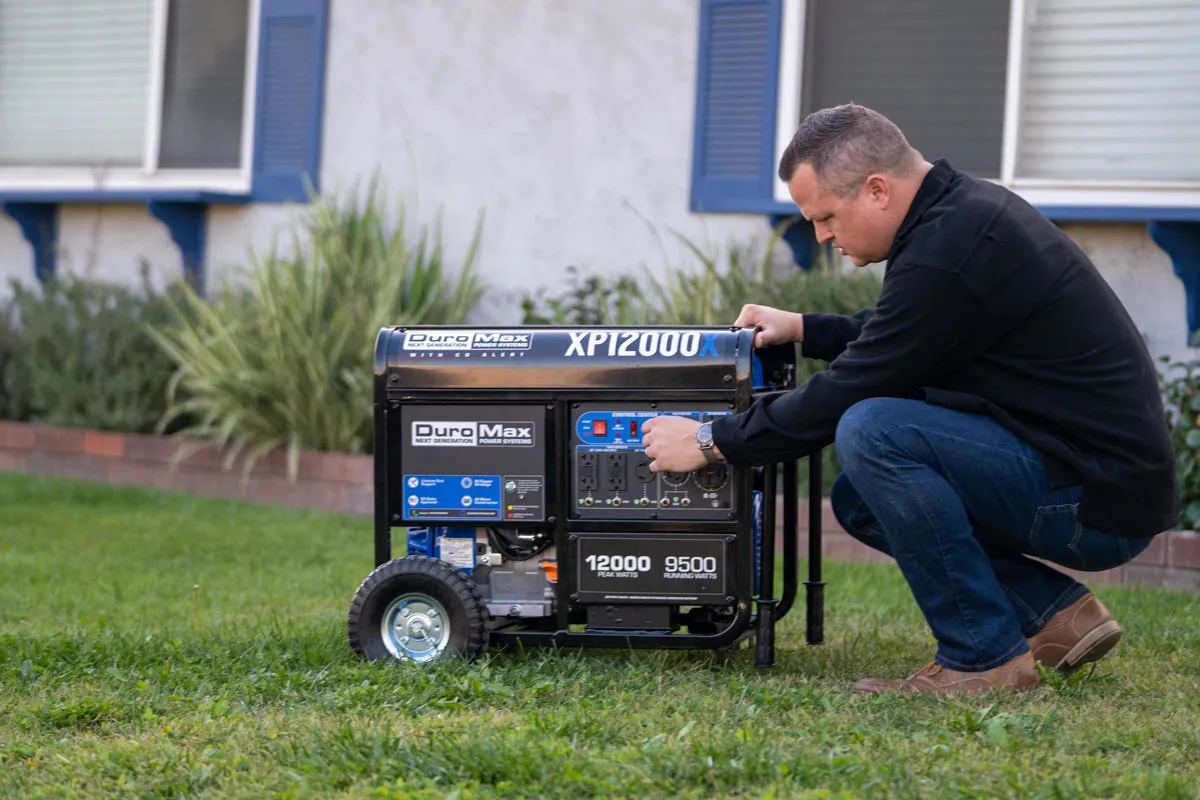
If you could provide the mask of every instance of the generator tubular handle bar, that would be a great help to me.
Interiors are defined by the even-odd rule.
[[[759,566],[760,590],[756,600],[757,612],[752,621],[756,643],[755,661],[757,666],[773,666],[775,662],[774,647],[774,631],[776,623],[785,617],[793,606],[798,592],[799,533],[798,524],[798,470],[796,461],[790,460],[781,463],[783,480],[783,517],[782,532],[783,578],[782,597],[774,598],[774,553],[777,541],[775,520],[777,464],[766,465],[763,471],[763,513],[762,547]],[[822,492],[821,449],[809,454],[809,578],[806,582],[806,643],[811,645],[823,644],[823,631],[822,530]]]

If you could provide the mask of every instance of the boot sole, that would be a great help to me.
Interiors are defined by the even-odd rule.
[[[1099,660],[1114,648],[1122,637],[1121,626],[1115,621],[1110,619],[1090,631],[1065,655],[1055,669],[1066,675],[1070,675],[1084,665]]]

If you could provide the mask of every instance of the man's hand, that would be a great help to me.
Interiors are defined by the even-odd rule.
[[[803,318],[802,314],[782,310],[760,305],[748,304],[743,307],[733,326],[738,327],[756,327],[760,329],[755,333],[754,346],[759,348],[779,344],[803,341]]]
[[[650,462],[650,472],[687,472],[698,469],[707,463],[707,459],[696,443],[695,434],[701,423],[688,417],[672,415],[665,415],[647,419],[642,425],[642,442]],[[713,452],[719,456],[719,452],[714,444]]]

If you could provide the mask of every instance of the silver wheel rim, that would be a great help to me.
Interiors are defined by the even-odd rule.
[[[438,601],[425,594],[411,593],[395,599],[386,609],[381,620],[381,635],[387,650],[397,659],[418,662],[425,662],[438,658],[444,650],[451,634],[451,626],[444,608]]]

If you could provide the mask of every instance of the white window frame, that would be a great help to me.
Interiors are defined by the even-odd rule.
[[[141,167],[0,167],[0,192],[107,192],[200,191],[248,195],[251,190],[260,17],[260,0],[249,0],[248,7],[245,88],[242,115],[241,159],[238,168],[212,169],[159,169],[157,165],[163,110],[169,0],[153,0],[151,51],[147,66],[149,77],[143,156]]]
[[[1007,61],[1000,178],[996,181],[1013,191],[1035,206],[1057,206],[1106,208],[1127,207],[1200,207],[1200,181],[1141,181],[1038,179],[1017,177],[1015,173],[1020,124],[1020,103],[1023,79],[1027,0],[1010,0],[1010,25]],[[778,86],[775,164],[782,155],[799,124],[807,5],[806,0],[783,0],[781,43]],[[785,184],[776,180],[772,182],[774,200],[785,203],[792,203]]]

